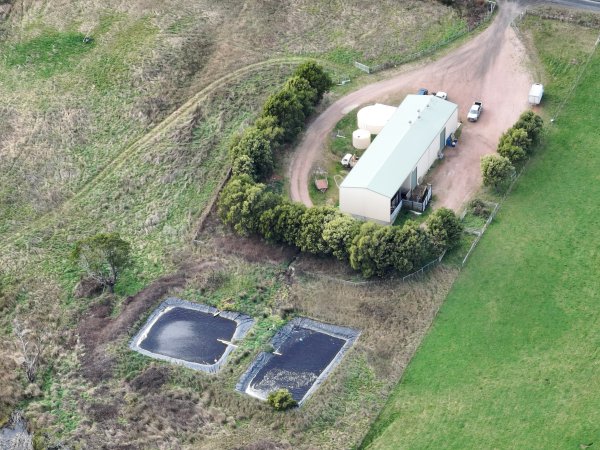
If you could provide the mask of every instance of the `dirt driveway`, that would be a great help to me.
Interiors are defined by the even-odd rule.
[[[469,108],[474,100],[483,100],[484,110],[478,123],[464,123],[462,135],[456,148],[446,150],[444,161],[429,173],[436,198],[435,207],[445,206],[457,210],[474,194],[481,184],[480,167],[480,156],[494,152],[501,133],[513,124],[521,112],[528,108],[527,95],[532,80],[527,70],[528,62],[525,49],[509,23],[521,12],[521,6],[512,2],[502,2],[500,11],[493,23],[485,31],[454,51],[429,65],[396,75],[389,79],[369,85],[339,99],[329,107],[309,125],[303,138],[295,150],[289,167],[290,193],[292,199],[311,206],[308,188],[308,181],[312,169],[323,153],[328,135],[342,117],[357,106],[377,101],[384,102],[404,92],[416,92],[419,87],[426,87],[432,91],[442,90],[448,93],[449,100],[459,105],[459,119],[465,120]]]

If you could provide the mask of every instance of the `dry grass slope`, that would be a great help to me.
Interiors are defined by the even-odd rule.
[[[439,270],[423,285],[383,285],[373,290],[352,289],[303,278],[288,286],[281,273],[281,254],[258,242],[252,246],[260,256],[272,252],[275,263],[223,254],[222,242],[231,242],[229,236],[213,229],[202,236],[200,248],[188,249],[196,221],[225,171],[227,139],[254,116],[266,96],[282,82],[302,57],[318,57],[336,74],[351,73],[354,58],[373,61],[417,49],[465,24],[457,13],[435,2],[386,0],[367,10],[359,1],[316,2],[307,0],[194,2],[106,1],[47,2],[23,0],[16,2],[9,19],[0,26],[0,338],[12,341],[12,321],[16,317],[44,343],[40,371],[32,384],[15,370],[17,351],[0,355],[3,378],[1,414],[19,401],[45,443],[64,441],[87,448],[136,448],[145,447],[238,448],[252,440],[256,446],[343,447],[356,444],[379,409],[393,380],[397,379],[451,283],[455,272]],[[185,283],[166,290],[222,306],[233,305],[261,319],[254,336],[236,355],[230,368],[217,379],[151,362],[125,350],[131,324],[100,349],[98,362],[111,361],[106,377],[93,382],[84,370],[87,347],[76,331],[89,315],[109,322],[128,310],[127,299],[160,275],[188,267]],[[283,320],[281,316],[289,305],[297,312],[364,330],[358,346],[307,407],[287,415],[274,415],[266,406],[232,392],[235,381]],[[114,298],[74,299],[71,291],[80,274],[67,258],[74,240],[106,229],[119,232],[134,245],[134,262],[124,273]],[[223,271],[207,276],[188,262],[216,260]],[[322,297],[328,291],[329,304],[340,304],[339,312],[313,299]],[[383,317],[370,305],[372,301],[388,313]],[[89,44],[82,41],[87,34],[94,39]],[[385,333],[396,326],[401,332]]]

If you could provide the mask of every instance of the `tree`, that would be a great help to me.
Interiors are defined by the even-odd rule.
[[[330,76],[324,71],[322,66],[313,61],[308,61],[299,65],[294,72],[294,75],[306,79],[316,91],[315,103],[320,102],[324,94],[332,88],[333,84]]]
[[[255,170],[254,166],[254,162],[252,158],[246,154],[236,157],[232,162],[232,173],[234,177],[239,176],[245,175],[250,177],[254,179],[254,174]]]
[[[498,146],[497,150],[498,154],[508,159],[513,165],[521,162],[525,160],[527,156],[527,154],[523,148],[519,146],[511,144],[510,142],[506,142]]]
[[[481,158],[481,168],[483,183],[486,186],[492,187],[497,190],[508,182],[515,172],[515,168],[511,163],[509,159],[503,156],[493,154],[491,155],[487,155]]]
[[[283,128],[282,142],[290,142],[294,140],[298,134],[302,131],[306,117],[303,111],[303,105],[297,95],[296,91],[288,87],[283,89],[276,93],[269,96],[264,105],[263,110],[263,116],[272,116],[276,118],[277,122],[277,127]]]
[[[423,229],[421,229],[417,223],[413,221],[408,221],[401,227],[394,227],[394,239],[393,244],[394,250],[392,258],[393,265],[396,270],[401,273],[407,273],[419,267],[431,250],[431,246],[427,235]]]
[[[301,218],[301,226],[297,237],[296,244],[301,251],[322,255],[330,254],[331,250],[327,243],[323,238],[323,230],[327,223],[340,214],[335,207],[323,206],[318,206],[316,207],[307,208]]]
[[[302,77],[298,76],[295,76],[288,79],[283,89],[289,89],[295,92],[297,97],[301,103],[304,115],[307,117],[313,112],[317,96],[317,91],[310,85],[309,81]]]
[[[231,179],[227,184],[220,195],[219,204],[219,214],[223,222],[233,227],[235,231],[242,235],[246,235],[259,232],[260,218],[263,212],[276,205],[279,197],[275,194],[267,191],[264,184],[254,183],[250,177],[246,175],[242,175]]]
[[[360,232],[360,222],[348,215],[343,214],[336,217],[331,220],[324,226],[322,235],[330,250],[335,257],[342,261],[348,260],[350,247],[355,237]]]
[[[273,391],[268,394],[267,401],[275,410],[280,411],[286,410],[294,407],[298,405],[297,401],[293,397],[291,393],[286,389],[284,388]]]
[[[232,162],[232,166],[241,173],[247,173],[251,176],[256,180],[264,179],[272,173],[273,167],[273,159],[271,143],[262,131],[255,127],[249,127],[230,149],[230,157]],[[246,159],[238,163],[236,160],[246,155],[250,161]],[[248,162],[252,162],[252,171],[248,173],[249,169]]]
[[[453,211],[447,208],[439,208],[428,217],[426,223],[429,236],[434,251],[440,254],[445,250],[454,247],[460,240],[463,229],[462,225]]]
[[[532,111],[528,110],[521,114],[517,122],[515,123],[514,128],[522,129],[526,131],[529,138],[531,139],[532,143],[538,143],[541,132],[543,128],[543,119]]]
[[[267,236],[271,233],[276,236],[275,240],[296,246],[298,241],[302,226],[302,219],[307,209],[303,204],[286,201],[274,208],[274,213],[276,218],[272,229],[265,234]]]
[[[266,139],[270,141],[271,145],[273,151],[276,151],[281,144],[284,133],[284,131],[282,127],[278,125],[278,121],[277,118],[271,115],[264,115],[255,120],[254,127],[261,131],[263,135]]]
[[[121,238],[118,233],[101,233],[94,236],[81,240],[77,242],[71,256],[73,260],[79,263],[82,268],[86,271],[89,277],[95,280],[104,287],[108,287],[110,292],[114,292],[114,288],[121,271],[129,263],[130,259],[131,248],[130,244]]]
[[[381,274],[384,264],[382,260],[382,255],[378,254],[377,250],[386,249],[388,242],[376,242],[382,238],[386,238],[381,234],[382,226],[371,222],[367,222],[361,225],[359,232],[355,237],[350,248],[349,255],[351,267],[356,270],[360,270],[364,277],[369,278],[377,274]]]
[[[307,208],[304,205],[290,202],[279,195],[279,201],[277,205],[263,212],[260,218],[260,234],[266,239],[273,242],[280,242],[295,245],[301,225],[301,218]]]
[[[505,132],[500,138],[498,147],[515,146],[522,148],[526,154],[529,150],[532,142],[528,135],[527,131],[523,129],[519,128],[512,127]]]

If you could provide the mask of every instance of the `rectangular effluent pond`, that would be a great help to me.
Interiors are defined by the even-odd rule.
[[[265,401],[271,391],[284,388],[289,390],[295,400],[301,405],[311,395],[340,361],[345,353],[359,336],[359,332],[352,329],[318,322],[305,318],[296,318],[283,327],[272,339],[273,352],[263,352],[258,356],[236,386],[237,390]]]
[[[151,357],[183,365],[190,368],[212,373],[217,372],[225,362],[227,356],[235,347],[234,342],[243,338],[253,324],[253,319],[248,316],[234,312],[224,311],[208,306],[189,302],[176,298],[169,298],[162,303],[151,315],[143,327],[130,342],[130,348],[138,352]]]

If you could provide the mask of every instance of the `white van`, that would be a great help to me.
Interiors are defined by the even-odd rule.
[[[530,92],[529,90],[528,102],[532,105],[539,105],[541,101],[544,92],[543,85],[539,83],[536,83],[531,86]]]

